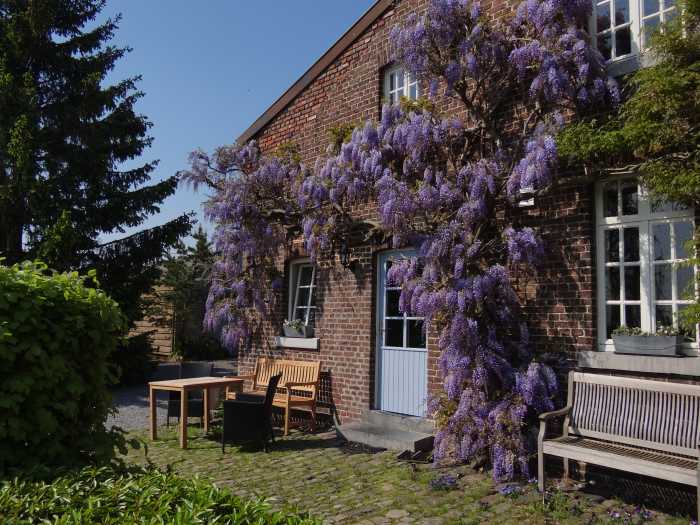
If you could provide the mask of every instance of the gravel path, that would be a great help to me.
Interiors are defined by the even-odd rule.
[[[147,388],[143,385],[118,388],[113,393],[114,404],[118,413],[108,418],[106,425],[108,429],[114,426],[120,427],[125,430],[147,429],[149,425],[149,402]],[[169,363],[165,363],[158,366],[153,375],[154,380],[174,379],[176,375],[176,365]],[[157,416],[159,424],[165,424],[168,392],[157,392]],[[237,369],[234,361],[215,361],[214,375],[230,374]]]

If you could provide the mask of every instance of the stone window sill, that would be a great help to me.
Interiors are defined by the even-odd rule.
[[[600,351],[583,351],[578,353],[577,361],[579,367],[584,368],[661,374],[700,377],[700,357],[695,356],[673,357],[630,355],[616,354],[612,352]]]
[[[318,350],[319,338],[295,338],[291,337],[277,336],[275,339],[275,346],[278,347],[302,349]]]

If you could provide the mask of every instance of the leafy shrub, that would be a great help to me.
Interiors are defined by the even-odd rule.
[[[114,375],[108,360],[121,338],[125,324],[117,304],[99,289],[93,273],[83,278],[76,273],[57,274],[41,263],[24,263],[10,267],[0,265],[0,472],[16,467],[23,468],[38,464],[51,465],[68,464],[81,460],[98,459],[112,453],[117,434],[105,431],[104,422],[111,409],[110,384],[114,383]]]
[[[168,472],[136,469],[121,471],[107,467],[97,468],[88,467],[80,471],[62,476],[50,482],[15,480],[0,485],[0,523],[59,523],[63,525],[84,524],[138,524],[165,523],[192,524],[196,523],[280,525],[311,525],[319,522],[308,517],[271,512],[262,500],[245,501],[198,478],[186,479]]]

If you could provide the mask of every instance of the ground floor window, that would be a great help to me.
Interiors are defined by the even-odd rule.
[[[315,292],[316,284],[316,268],[308,259],[294,261],[290,264],[289,311],[289,318],[293,320],[300,320],[304,325],[313,326],[315,322],[316,304]]]
[[[598,308],[598,322],[599,344],[610,345],[612,331],[619,326],[637,327],[647,332],[653,332],[661,326],[678,326],[678,313],[694,300],[695,293],[695,269],[684,264],[690,257],[686,244],[692,239],[694,228],[694,211],[677,204],[652,200],[635,178],[620,178],[599,183],[596,196]],[[688,342],[696,346],[697,334],[685,333]]]

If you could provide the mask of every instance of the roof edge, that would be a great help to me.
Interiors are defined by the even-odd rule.
[[[330,65],[368,28],[386,11],[395,4],[395,0],[377,0],[322,56],[293,84],[259,117],[238,137],[237,143],[241,144],[249,141],[281,112],[309,85]]]

